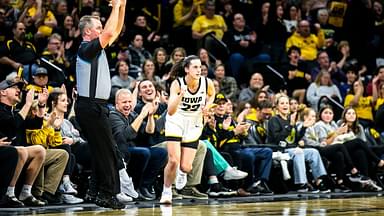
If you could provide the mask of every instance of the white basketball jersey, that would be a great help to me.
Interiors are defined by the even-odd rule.
[[[177,113],[188,116],[195,115],[202,115],[202,109],[206,102],[207,88],[207,78],[205,77],[200,77],[199,84],[197,91],[193,93],[188,90],[185,92],[179,105],[177,111]],[[177,80],[182,90],[184,88],[187,89],[187,85],[185,79],[186,78],[178,78]]]

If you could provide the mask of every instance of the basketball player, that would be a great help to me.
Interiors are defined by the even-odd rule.
[[[213,82],[205,77],[201,77],[201,60],[196,56],[187,56],[184,60],[177,63],[172,69],[171,73],[176,74],[176,78],[172,83],[170,89],[170,95],[168,103],[168,112],[166,117],[165,130],[165,135],[167,139],[168,161],[164,171],[164,185],[160,203],[165,204],[172,204],[172,193],[171,186],[175,179],[176,175],[176,169],[180,168],[183,172],[187,173],[191,171],[193,162],[201,133],[203,128],[203,114],[207,112],[205,108],[210,106],[214,101],[215,91]]]

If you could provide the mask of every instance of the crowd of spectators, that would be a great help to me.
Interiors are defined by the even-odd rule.
[[[136,200],[154,200],[160,195],[161,177],[167,158],[164,125],[170,84],[176,78],[170,73],[171,67],[189,55],[197,55],[202,63],[201,74],[213,80],[216,92],[215,103],[204,117],[204,128],[191,172],[187,175],[178,175],[173,190],[174,199],[181,198],[205,199],[220,196],[243,196],[282,193],[292,190],[299,192],[326,193],[331,191],[348,192],[354,190],[381,191],[384,185],[377,176],[384,168],[384,36],[383,0],[194,0],[140,1],[127,1],[126,21],[118,40],[106,49],[111,76],[112,88],[109,104],[111,122],[116,143],[121,191],[116,197],[122,202]],[[78,23],[82,15],[97,15],[104,24],[109,13],[108,1],[80,0],[0,0],[0,174],[7,177],[0,179],[0,205],[6,207],[43,206],[48,204],[94,202],[97,182],[88,172],[93,158],[74,116],[73,107],[76,102],[76,58],[81,39]],[[89,183],[80,185],[82,175],[91,176]]]

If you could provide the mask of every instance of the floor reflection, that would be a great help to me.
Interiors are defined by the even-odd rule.
[[[160,208],[148,209],[139,209],[138,214],[141,215],[159,215],[163,216],[180,215],[207,216],[213,216],[228,215],[232,216],[249,215],[281,215],[285,216],[294,215],[301,216],[314,215],[318,216],[339,215],[353,215],[357,216],[368,215],[384,215],[384,198],[380,197],[373,197],[369,198],[336,199],[326,200],[312,200],[277,202],[251,203],[229,203],[218,205],[190,206],[161,206]]]
[[[289,200],[262,202],[237,203],[233,201],[219,201],[211,200],[208,204],[200,203],[193,204],[191,203],[175,203],[173,206],[169,205],[159,205],[155,203],[138,206],[134,204],[128,206],[122,210],[113,210],[91,206],[73,207],[65,208],[61,211],[58,210],[59,207],[45,208],[37,208],[30,211],[15,211],[5,212],[0,210],[0,215],[36,215],[44,213],[44,215],[77,216],[81,216],[98,215],[102,216],[107,215],[123,215],[132,216],[141,215],[168,216],[177,215],[208,216],[216,216],[269,215],[273,216],[278,215],[288,216],[293,215],[301,216],[314,215],[319,216],[340,215],[361,216],[384,215],[384,198],[380,196],[373,196],[369,197],[344,198],[324,199],[307,199],[288,201]]]

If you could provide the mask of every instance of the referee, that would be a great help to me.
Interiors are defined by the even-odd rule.
[[[80,20],[79,27],[83,40],[79,47],[76,65],[76,69],[78,98],[75,108],[77,120],[89,143],[89,147],[92,155],[92,171],[97,183],[97,194],[95,199],[95,203],[100,206],[109,208],[118,209],[126,207],[116,199],[116,194],[120,193],[120,185],[115,148],[115,143],[113,139],[110,123],[108,119],[109,111],[107,107],[107,101],[110,95],[111,87],[110,73],[108,65],[108,62],[104,48],[112,44],[120,33],[124,22],[126,0],[112,0],[110,3],[112,7],[111,13],[105,25],[104,29],[98,16],[83,16]]]

